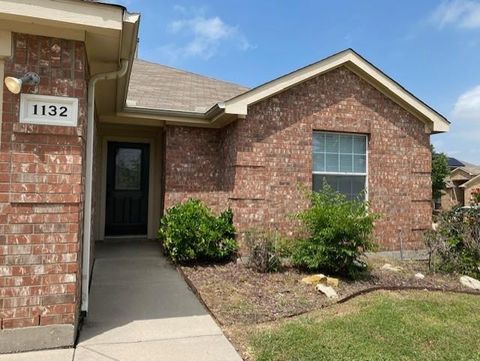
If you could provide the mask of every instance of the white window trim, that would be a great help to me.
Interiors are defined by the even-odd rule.
[[[369,180],[368,174],[369,164],[369,138],[368,134],[360,133],[338,132],[327,131],[319,130],[314,130],[312,134],[312,175],[326,175],[349,176],[365,176],[365,200],[368,201],[369,199],[369,186],[368,188]],[[348,135],[357,136],[361,136],[365,137],[365,159],[366,157],[365,166],[365,172],[342,172],[320,171],[313,171],[314,165],[314,159],[313,154],[315,153],[313,150],[313,138],[315,133],[328,134]],[[354,155],[364,155],[357,153],[351,153]],[[312,189],[313,187],[313,179],[312,181]],[[338,155],[343,154],[339,152]]]

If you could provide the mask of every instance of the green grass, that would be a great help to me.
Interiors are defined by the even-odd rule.
[[[378,292],[359,297],[344,304],[266,328],[264,327],[254,333],[250,340],[250,349],[257,361],[348,361],[385,361],[430,360],[475,361],[480,360],[480,297],[471,295],[447,294],[428,292],[404,292],[398,293]]]

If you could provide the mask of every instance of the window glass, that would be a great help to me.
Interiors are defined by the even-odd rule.
[[[366,148],[366,137],[364,136],[353,136],[353,145],[354,153],[359,154],[365,154]]]
[[[350,154],[352,153],[353,145],[353,137],[350,135],[340,135],[340,153]]]
[[[338,172],[339,170],[339,159],[338,154],[334,154],[328,153],[326,155],[326,171],[329,172]]]
[[[141,163],[142,151],[141,149],[125,148],[118,148],[115,160],[115,190],[141,190]]]
[[[338,153],[339,149],[339,136],[336,134],[325,134],[325,151],[328,153]]]
[[[364,155],[356,155],[355,153],[354,158],[354,167],[353,171],[356,173],[366,173],[366,156]]]
[[[365,193],[366,176],[359,176],[337,175],[317,174],[313,174],[313,191],[319,191],[322,189],[324,180],[335,190],[345,195],[349,200],[357,199],[360,197],[364,197]]]
[[[324,172],[325,170],[325,155],[322,153],[314,153],[313,156],[313,168],[314,172]]]
[[[346,154],[340,154],[340,165],[339,169],[341,173],[342,172],[351,173],[353,170],[353,164],[352,155],[350,154],[344,155]]]
[[[316,153],[323,153],[325,150],[325,134],[323,133],[318,133],[320,134],[316,134],[313,138],[313,152]]]
[[[342,134],[323,132],[314,132],[313,137],[313,190],[321,190],[324,179],[334,189],[344,194],[351,199],[363,194],[366,186],[367,172],[367,138],[365,135],[351,134]]]

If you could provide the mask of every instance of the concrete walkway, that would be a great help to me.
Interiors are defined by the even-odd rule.
[[[96,249],[96,259],[91,290],[89,314],[81,331],[78,345],[73,355],[61,354],[70,350],[60,350],[29,353],[35,358],[29,358],[28,354],[8,355],[0,356],[0,361],[32,360],[77,361],[126,361],[130,360],[139,361],[159,360],[166,361],[241,361],[241,359],[215,322],[188,287],[182,278],[162,255],[156,242],[138,241],[120,241],[108,243],[98,243]]]

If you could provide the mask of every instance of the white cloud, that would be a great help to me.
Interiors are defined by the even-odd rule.
[[[453,110],[453,114],[454,118],[464,121],[476,123],[476,125],[480,127],[480,84],[472,89],[468,90],[459,97],[456,102]]]
[[[241,33],[238,27],[227,24],[218,16],[209,17],[205,16],[203,10],[196,10],[192,11],[178,5],[173,9],[185,16],[183,18],[172,21],[168,26],[169,31],[178,38],[176,43],[171,43],[160,48],[169,58],[173,62],[180,58],[195,57],[199,57],[203,59],[209,59],[218,53],[221,48],[245,51],[252,47],[245,36]]]
[[[464,28],[480,28],[480,0],[444,0],[434,11],[432,15],[431,20],[441,28],[447,25],[452,25]]]
[[[480,85],[468,90],[459,96],[455,104],[452,112],[450,118],[452,122],[450,131],[446,135],[445,140],[449,140],[444,144],[438,144],[438,146],[451,155],[457,155],[462,159],[478,164],[480,157],[480,148],[479,144],[480,134]]]

